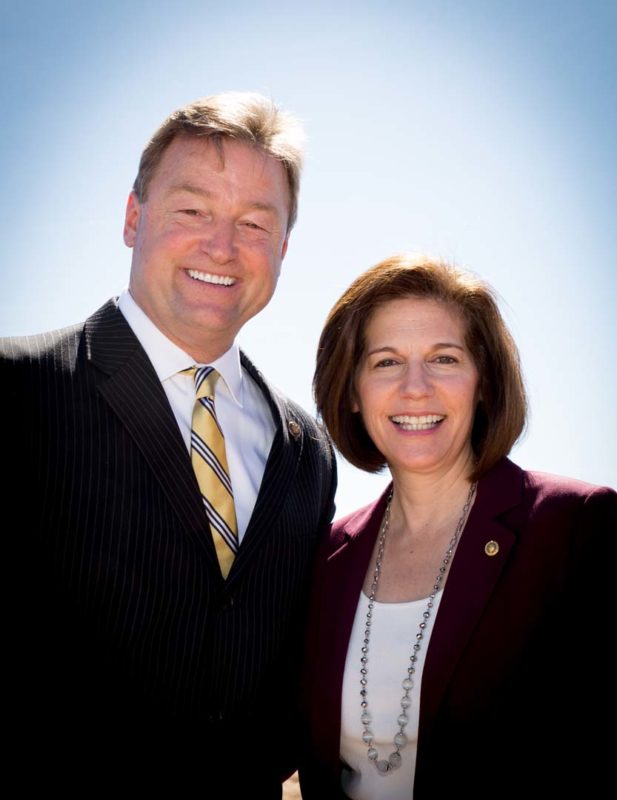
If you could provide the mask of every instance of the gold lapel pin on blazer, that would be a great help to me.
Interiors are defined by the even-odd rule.
[[[288,423],[288,430],[290,434],[295,440],[299,439],[301,433],[301,429],[299,424],[294,420],[290,420]]]
[[[493,540],[489,540],[485,545],[484,550],[487,556],[491,557],[496,555],[499,551],[499,543]]]

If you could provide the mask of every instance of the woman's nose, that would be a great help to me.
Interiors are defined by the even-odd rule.
[[[402,376],[400,389],[402,395],[410,397],[421,397],[430,395],[432,392],[432,384],[423,364],[409,363]]]

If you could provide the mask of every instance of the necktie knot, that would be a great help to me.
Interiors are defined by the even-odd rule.
[[[215,386],[220,374],[217,370],[210,366],[194,366],[181,371],[189,375],[194,379],[197,400],[207,397],[213,399],[215,392]]]

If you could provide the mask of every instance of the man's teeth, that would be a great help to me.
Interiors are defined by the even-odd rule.
[[[432,415],[412,416],[402,415],[400,416],[392,416],[392,421],[399,425],[405,430],[427,430],[433,427],[438,423],[442,421],[445,417],[440,415]]]
[[[208,273],[189,269],[187,272],[191,278],[208,283],[219,285],[230,286],[234,285],[236,281],[234,277],[215,275]]]

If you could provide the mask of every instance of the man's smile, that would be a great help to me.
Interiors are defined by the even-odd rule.
[[[230,286],[234,285],[236,283],[236,279],[230,276],[216,275],[209,273],[190,269],[185,272],[192,278],[203,282],[217,285]]]

